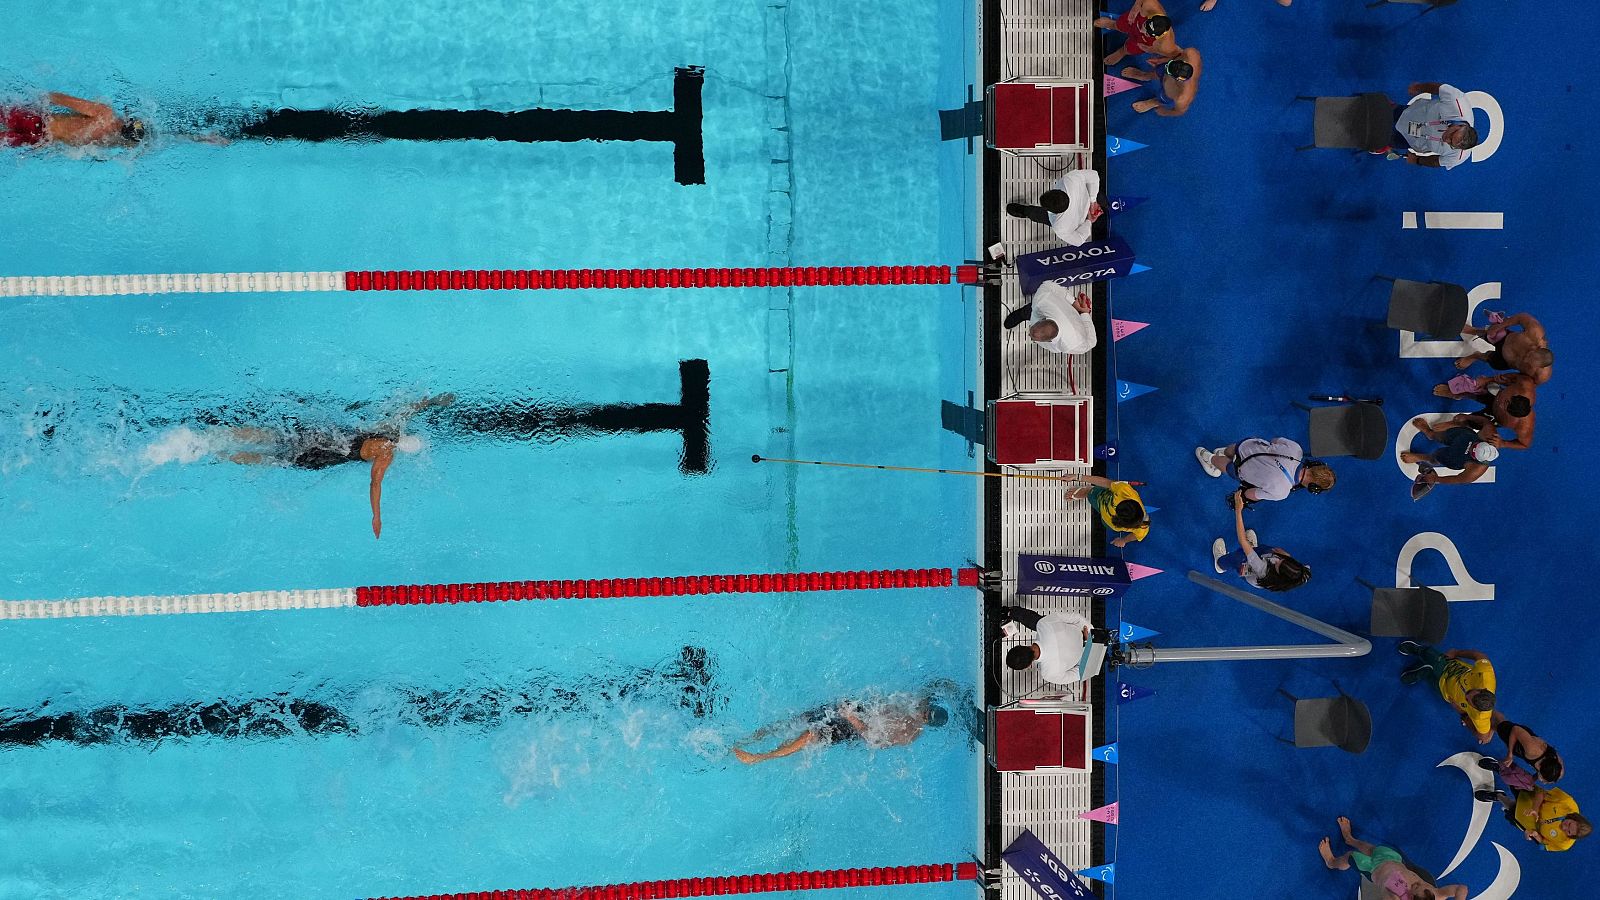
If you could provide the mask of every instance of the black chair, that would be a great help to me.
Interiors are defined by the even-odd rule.
[[[1302,95],[1295,99],[1312,101],[1314,105],[1313,143],[1296,149],[1347,149],[1371,152],[1390,146],[1394,125],[1394,105],[1383,93],[1365,93],[1356,96],[1340,97],[1317,97]]]
[[[1298,403],[1294,404],[1309,413],[1309,448],[1311,456],[1324,457],[1352,456],[1364,460],[1380,459],[1388,449],[1389,433],[1386,419],[1382,407],[1373,403],[1359,402],[1338,406],[1312,407]]]
[[[1424,586],[1405,588],[1382,588],[1360,581],[1373,592],[1369,634],[1373,636],[1407,638],[1427,645],[1436,645],[1442,642],[1448,629],[1450,620],[1449,603],[1440,591]]]
[[[1367,8],[1374,8],[1378,6],[1391,4],[1424,5],[1428,8],[1423,10],[1421,14],[1426,14],[1436,8],[1450,6],[1457,2],[1457,0],[1377,0],[1367,4]]]
[[[1427,335],[1436,339],[1447,340],[1458,338],[1471,315],[1467,289],[1461,285],[1437,281],[1423,282],[1378,275],[1377,277],[1392,283],[1387,320],[1388,327]]]
[[[1333,746],[1354,754],[1363,753],[1370,742],[1372,734],[1372,717],[1365,704],[1340,690],[1337,697],[1299,699],[1280,688],[1278,692],[1294,702],[1294,740],[1278,738],[1299,748],[1312,748]]]

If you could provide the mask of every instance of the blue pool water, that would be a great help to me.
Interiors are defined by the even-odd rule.
[[[976,485],[969,481],[752,465],[751,453],[975,468],[964,439],[939,430],[939,404],[976,390],[972,299],[954,286],[855,289],[224,296],[13,300],[0,307],[0,595],[8,599],[356,586],[362,584],[962,564],[976,550]],[[112,709],[126,715],[220,704],[251,724],[249,735],[86,745],[61,741],[0,749],[0,897],[351,897],[964,859],[978,847],[979,754],[953,727],[896,752],[844,748],[748,769],[729,760],[728,744],[759,726],[840,696],[907,692],[942,678],[956,697],[977,686],[977,597],[957,590],[17,623],[0,633],[0,709],[7,722]],[[139,2],[59,5],[27,0],[14,7],[31,40],[0,56],[0,81],[13,99],[57,88],[140,111],[159,133],[150,150],[100,159],[12,152],[0,160],[0,186],[15,224],[0,244],[0,274],[516,267],[952,263],[972,254],[975,169],[963,143],[940,144],[936,110],[960,105],[972,78],[971,13],[952,1],[878,10],[812,2],[699,4],[279,2],[239,15]],[[316,471],[229,465],[212,455],[222,423],[358,431],[424,395],[453,391],[463,407],[676,402],[681,360],[704,360],[710,375],[710,471],[685,475],[673,434],[467,440],[425,417],[414,422],[428,447],[397,462],[385,481],[383,538],[372,538],[361,466]],[[666,143],[181,143],[171,127],[218,110],[290,107],[668,109],[674,66],[704,65],[705,186],[676,184]],[[673,665],[686,645],[705,651],[709,704],[686,708]],[[289,713],[291,700],[341,711],[345,733],[312,733]]]

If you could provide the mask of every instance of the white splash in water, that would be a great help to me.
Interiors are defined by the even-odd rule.
[[[199,433],[185,426],[179,426],[166,433],[144,448],[141,455],[144,461],[154,466],[175,463],[187,465],[209,457],[218,450],[222,443],[213,435]]]

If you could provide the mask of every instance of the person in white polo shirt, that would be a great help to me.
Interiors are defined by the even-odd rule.
[[[1044,349],[1059,354],[1084,354],[1098,345],[1098,339],[1090,313],[1092,309],[1090,296],[1081,290],[1075,296],[1067,287],[1052,281],[1040,283],[1029,303],[1009,314],[1004,321],[1005,328],[1014,328],[1026,319],[1030,323],[1029,336]]]
[[[1091,227],[1104,211],[1096,199],[1100,189],[1100,176],[1093,168],[1073,170],[1064,173],[1051,190],[1039,196],[1039,205],[1028,205],[1018,202],[1008,203],[1006,209],[1008,215],[1033,221],[1051,227],[1058,238],[1069,246],[1080,246],[1091,239]]]
[[[1447,83],[1413,83],[1408,88],[1412,95],[1425,94],[1404,106],[1396,106],[1394,132],[1386,155],[1390,159],[1403,159],[1408,163],[1425,167],[1451,169],[1468,159],[1471,149],[1479,144],[1479,136],[1473,125],[1473,115],[1462,91]]]
[[[1326,463],[1305,457],[1302,448],[1294,441],[1282,437],[1273,439],[1247,438],[1235,444],[1213,450],[1202,447],[1195,448],[1195,455],[1207,475],[1214,478],[1227,474],[1237,479],[1245,502],[1278,501],[1303,488],[1313,494],[1320,494],[1332,488],[1336,480],[1334,472]],[[1233,506],[1233,495],[1230,491],[1229,506]]]
[[[1011,648],[1005,659],[1009,668],[1022,671],[1038,663],[1043,681],[1058,685],[1072,685],[1098,675],[1098,665],[1090,663],[1096,644],[1103,646],[1111,641],[1109,630],[1095,628],[1080,614],[1065,612],[1040,613],[1021,607],[1001,607],[1006,634],[1014,634],[1017,623],[1035,631],[1035,642]]]

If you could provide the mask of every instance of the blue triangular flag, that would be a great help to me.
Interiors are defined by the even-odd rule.
[[[1094,748],[1091,755],[1093,759],[1112,764],[1118,763],[1118,744],[1115,742]]]
[[[1156,631],[1123,621],[1119,629],[1119,637],[1124,641],[1142,640],[1160,634],[1160,632]],[[1150,508],[1146,507],[1148,513]]]
[[[1136,262],[1131,265],[1128,275],[1143,273],[1141,272],[1151,271],[1151,267]]]
[[[1122,682],[1117,685],[1117,700],[1119,704],[1126,704],[1154,694],[1154,690]]]
[[[1099,866],[1075,871],[1075,875],[1101,881],[1110,884],[1114,883],[1114,875],[1115,863],[1110,863]]]
[[[1124,211],[1135,207],[1150,199],[1146,197],[1128,196],[1110,196],[1108,202],[1110,211],[1117,212]]]
[[[1147,145],[1131,140],[1107,135],[1107,156],[1112,157],[1133,152],[1146,147]]]
[[[1128,400],[1138,397],[1157,390],[1153,387],[1116,379],[1117,399],[1119,403]]]

